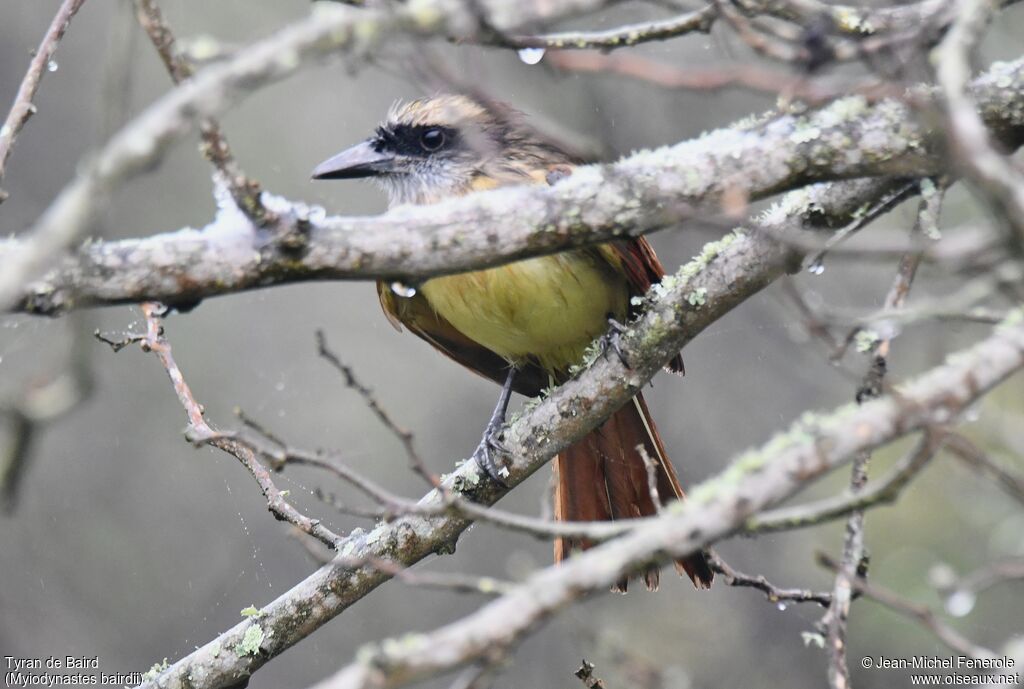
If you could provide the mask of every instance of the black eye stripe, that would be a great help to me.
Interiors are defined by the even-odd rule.
[[[374,138],[374,146],[378,151],[388,149],[400,155],[411,156],[427,156],[452,147],[456,140],[456,132],[452,128],[440,126],[398,124],[387,126],[377,127]]]

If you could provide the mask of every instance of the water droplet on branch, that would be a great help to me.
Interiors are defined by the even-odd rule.
[[[541,62],[547,49],[543,48],[529,47],[518,50],[518,56],[522,62],[528,65],[535,65]]]
[[[945,607],[948,613],[955,617],[964,617],[972,611],[976,602],[976,597],[973,592],[966,590],[958,590],[947,599]]]

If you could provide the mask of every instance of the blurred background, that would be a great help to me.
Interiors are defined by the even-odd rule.
[[[265,605],[316,568],[304,549],[268,512],[255,484],[235,459],[213,450],[195,450],[181,437],[185,417],[157,360],[133,347],[116,354],[87,335],[74,347],[73,333],[99,329],[117,338],[142,324],[138,309],[116,306],[55,320],[0,316],[0,402],[12,400],[80,357],[95,383],[91,397],[38,438],[12,514],[0,517],[0,656],[98,656],[103,672],[141,671],[166,658],[172,662],[239,621],[241,608]],[[165,326],[179,364],[214,426],[232,428],[237,406],[297,446],[337,448],[348,464],[400,494],[419,497],[425,485],[407,469],[401,447],[314,351],[318,327],[399,422],[412,430],[433,471],[446,471],[474,449],[498,391],[385,321],[370,283],[305,284],[207,300],[191,313],[169,317]],[[823,686],[826,655],[801,639],[823,613],[816,605],[776,606],[754,591],[718,586],[706,593],[667,573],[659,593],[602,594],[566,612],[524,643],[495,687],[571,687],[581,657],[596,663],[598,674],[613,687]],[[687,377],[659,376],[648,399],[684,483],[695,483],[721,470],[737,452],[766,440],[805,410],[835,407],[852,399],[856,382],[829,361],[777,284],[736,310],[686,348]],[[363,182],[309,182],[312,166],[369,133],[393,101],[434,91],[409,65],[425,47],[394,42],[372,58],[346,57],[308,69],[247,99],[222,120],[241,166],[274,193],[323,205],[332,214],[376,214],[386,207],[381,193]],[[17,233],[30,224],[74,174],[80,160],[169,87],[169,79],[126,2],[92,1],[75,18],[35,99],[39,110],[18,138],[4,183],[11,196],[0,208],[0,233]],[[773,106],[773,99],[738,91],[676,92],[614,76],[565,74],[519,60],[515,52],[437,43],[428,50],[460,78],[514,104],[547,125],[599,144],[608,159],[693,136]],[[870,511],[866,524],[873,580],[941,611],[944,603],[932,584],[945,567],[962,574],[993,560],[1024,555],[1024,516],[1021,505],[947,455],[940,455],[895,506]],[[361,644],[405,631],[430,629],[475,609],[483,600],[391,582],[256,674],[250,687],[305,687],[349,661]],[[93,234],[109,239],[148,235],[209,222],[214,210],[209,169],[191,138],[176,146],[161,166],[118,190]],[[180,38],[214,37],[230,47],[254,40],[309,12],[307,0],[164,0],[160,5]],[[832,577],[813,563],[815,551],[839,553],[841,523],[797,533],[723,543],[719,552],[735,567],[785,586],[829,589]],[[860,670],[859,657],[952,653],[922,628],[870,602],[859,602],[850,620],[850,664],[856,687],[893,687],[900,673]],[[550,545],[480,525],[463,536],[454,555],[420,564],[424,568],[519,578],[551,561]],[[831,258],[824,273],[794,278],[811,303],[872,312],[881,305],[895,266]],[[58,5],[57,0],[6,0],[0,7],[0,106],[5,114],[30,58]],[[969,415],[965,431],[998,460],[1024,470],[1024,381],[1018,375]],[[1018,580],[958,606],[951,623],[972,640],[1002,651],[1005,640],[1024,634],[1024,596]],[[988,327],[945,323],[910,328],[895,343],[889,369],[894,380],[921,372],[987,332]],[[746,50],[717,31],[635,48],[642,54],[682,67],[753,60]],[[290,467],[278,480],[302,508],[340,533],[368,523],[338,514],[312,496],[316,486],[351,498],[344,488],[317,474]],[[670,272],[716,236],[708,228],[683,228],[651,238]],[[1019,56],[1024,9],[1006,10],[988,37],[982,62]],[[942,224],[949,232],[989,222],[960,187],[947,197]],[[501,503],[502,508],[538,514],[550,472],[545,468]],[[631,4],[572,24],[576,27],[608,27],[665,14],[653,6]],[[947,294],[957,283],[925,264],[913,295]],[[865,232],[864,240],[910,227],[914,209],[905,205]],[[803,498],[838,492],[849,479],[845,469],[815,486]],[[876,454],[871,470],[877,476],[910,445],[906,442]],[[863,355],[849,353],[844,364],[859,373],[868,365]],[[662,671],[662,684],[643,684],[643,668]]]

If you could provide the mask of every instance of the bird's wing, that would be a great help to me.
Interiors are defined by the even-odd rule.
[[[403,326],[453,360],[484,377],[500,384],[504,382],[509,364],[501,357],[463,334],[445,319],[436,313],[421,292],[408,298],[396,296],[385,281],[378,283],[378,293],[382,307],[389,321],[399,330]],[[653,249],[643,237],[636,239],[619,241],[597,246],[595,250],[603,259],[627,276],[631,296],[644,295],[653,284],[660,281],[665,272]],[[517,374],[514,390],[528,396],[537,396],[549,383],[548,375],[537,365],[529,364],[522,367]],[[552,184],[571,173],[571,165],[555,164],[528,172],[531,182],[535,184]],[[484,190],[502,186],[507,182],[493,177],[479,177],[473,184],[473,190]],[[682,355],[677,355],[667,366],[671,371],[683,373]],[[517,175],[506,181],[523,183],[523,176]]]
[[[395,296],[387,283],[380,281],[377,285],[381,305],[389,321],[399,330],[403,326],[454,361],[474,372],[499,384],[503,384],[510,365],[505,359],[467,337],[434,311],[420,292],[408,298]],[[530,397],[538,396],[549,383],[547,374],[538,366],[529,363],[518,370],[514,384],[515,391]]]
[[[410,331],[456,362],[474,372],[499,384],[504,384],[509,365],[506,360],[463,334],[436,312],[420,292],[408,298],[396,296],[385,281],[378,281],[377,286],[380,303],[390,323],[400,331],[404,325]],[[538,396],[550,383],[548,375],[538,365],[528,364],[518,370],[514,384],[515,391],[530,397]],[[482,191],[524,181],[523,171],[504,170],[508,178],[480,175],[471,184],[471,191]],[[526,177],[534,184],[548,183],[549,169],[539,169],[526,173]],[[566,166],[550,166],[560,169]]]
[[[630,289],[630,296],[642,296],[655,284],[661,281],[665,274],[665,270],[652,247],[645,237],[640,237],[635,239],[621,240],[599,245],[597,249],[602,258],[626,275]],[[684,368],[681,354],[677,354],[666,366],[670,371],[683,374]]]

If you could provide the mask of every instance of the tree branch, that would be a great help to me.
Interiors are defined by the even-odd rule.
[[[626,371],[616,357],[595,359],[585,373],[564,385],[512,424],[504,435],[513,457],[507,482],[514,487],[559,450],[579,438],[638,391],[683,345],[745,298],[757,292],[792,265],[792,253],[778,237],[816,216],[850,218],[866,201],[883,193],[890,181],[865,180],[841,184],[816,186],[788,196],[756,224],[753,232],[708,245],[701,255],[664,280],[647,302],[644,314],[620,338],[633,368]],[[234,683],[323,624],[387,579],[386,575],[371,568],[349,568],[336,564],[323,568],[267,606],[261,622],[274,630],[257,657],[218,653],[220,649],[238,643],[250,623],[242,623],[174,665],[156,679],[154,685],[167,689],[181,689],[188,678],[189,685],[210,689]],[[340,544],[341,553],[352,557],[373,556],[410,565],[430,554],[449,551],[469,521],[460,515],[448,513],[443,516],[406,515],[369,533],[355,533]],[[475,464],[469,462],[445,478],[445,488],[482,504],[491,504],[506,492],[478,473]],[[444,494],[435,490],[420,501],[420,505],[444,507]],[[903,433],[912,430],[913,425],[902,424]],[[194,677],[206,678],[196,685]]]
[[[144,239],[88,244],[41,280],[29,285],[18,283],[15,310],[52,315],[79,306],[155,300],[170,304],[190,304],[213,295],[302,280],[392,278],[414,283],[439,274],[475,269],[626,235],[634,235],[674,225],[706,209],[717,212],[723,193],[738,191],[753,201],[816,180],[892,174],[928,175],[941,168],[941,159],[928,153],[928,138],[908,120],[911,114],[903,105],[887,100],[872,106],[853,96],[806,115],[784,114],[757,124],[739,125],[667,148],[642,152],[611,165],[583,167],[557,185],[501,189],[424,207],[404,207],[372,218],[317,218],[321,211],[265,194],[265,204],[293,226],[300,242],[277,242],[253,226],[222,193],[219,217],[201,231],[187,229]],[[974,82],[973,93],[986,124],[1010,146],[1024,140],[1024,59],[998,66]],[[6,261],[24,250],[24,240],[0,241],[0,260]]]
[[[34,54],[27,71],[20,85],[13,104],[0,130],[0,182],[2,182],[6,169],[6,164],[17,136],[27,121],[35,112],[35,106],[32,102],[44,73],[49,67],[57,48],[73,17],[86,0],[64,0]],[[7,198],[7,193],[0,189],[0,204]]]
[[[695,488],[687,501],[673,504],[664,515],[641,523],[630,533],[535,574],[513,590],[462,619],[427,634],[415,634],[362,649],[357,660],[320,684],[315,689],[388,689],[423,680],[507,650],[564,607],[651,563],[665,563],[688,554],[734,532],[750,515],[788,497],[828,471],[905,434],[933,424],[949,423],[974,400],[1024,366],[1024,311],[1017,310],[1011,322],[999,326],[988,339],[950,358],[949,362],[902,386],[899,394],[841,408],[826,415],[805,418],[761,448],[737,457],[724,472]],[[552,404],[549,399],[537,411]]]
[[[564,0],[554,3],[537,0],[509,4],[498,0],[476,0],[471,5],[449,0],[425,0],[411,5],[358,9],[336,5],[319,6],[308,18],[295,23],[235,54],[228,62],[212,65],[161,98],[110,140],[105,147],[85,163],[75,178],[57,197],[17,244],[9,245],[2,257],[6,268],[0,275],[0,311],[9,308],[25,283],[43,271],[57,255],[85,231],[96,212],[114,188],[128,178],[151,168],[163,155],[171,143],[190,130],[193,123],[201,119],[215,117],[256,89],[285,77],[313,59],[355,47],[366,51],[397,32],[410,36],[444,35],[453,38],[474,37],[481,22],[502,32],[533,22],[543,22],[603,6],[605,0]]]

